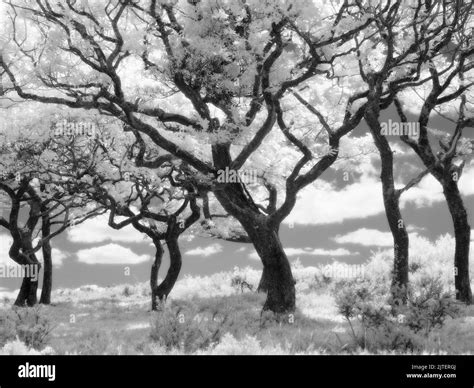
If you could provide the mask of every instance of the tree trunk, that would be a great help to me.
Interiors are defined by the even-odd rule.
[[[472,304],[472,293],[470,284],[469,267],[470,234],[471,232],[467,213],[456,182],[450,179],[448,184],[443,185],[443,190],[454,225],[455,245],[455,258],[454,258],[456,298],[457,299],[468,304]]]
[[[15,299],[14,305],[20,307],[26,307],[24,306],[32,307],[37,304],[37,297],[38,279],[35,280],[30,277],[25,276],[22,281],[21,287],[16,300]],[[33,265],[37,267],[36,268],[37,274],[39,274],[40,268],[40,263]]]
[[[41,266],[34,253],[30,253],[28,256],[16,250],[15,257],[12,257],[17,264],[21,265],[25,268],[27,266],[30,273],[26,272],[24,277],[16,300],[14,303],[15,306],[24,307],[26,306],[31,307],[37,305],[37,294],[39,275],[41,268]],[[21,243],[21,249],[23,252],[32,250],[33,246],[30,238],[25,238]],[[35,278],[32,277],[31,270],[34,268],[36,274]]]
[[[163,281],[158,286],[158,275],[161,264],[164,251],[159,240],[155,242],[156,249],[155,260],[151,270],[150,284],[152,295],[152,310],[156,311],[158,307],[158,303],[166,300],[166,299],[174,287],[179,276],[182,265],[182,256],[179,247],[178,240],[179,234],[175,235],[171,234],[166,240],[170,257],[170,266]]]
[[[53,275],[52,254],[52,250],[50,240],[46,240],[42,245],[43,261],[44,261],[42,290],[39,303],[48,305],[51,304],[52,280]],[[49,236],[50,232],[50,223],[48,215],[45,213],[42,222],[42,237],[44,238]]]
[[[263,267],[262,277],[259,286],[259,290],[267,293],[267,298],[262,310],[268,310],[280,314],[295,312],[295,300],[296,296],[295,287],[295,281],[293,277],[290,264],[288,259],[281,244],[277,229],[268,225],[264,216],[257,216],[253,222],[245,222],[243,225],[262,261]]]
[[[263,270],[260,290],[267,292],[267,299],[262,310],[269,310],[276,313],[290,313],[295,311],[295,283],[289,262],[281,244],[277,229],[270,226],[263,215],[254,215],[252,218],[243,216],[238,213],[229,213],[239,220],[252,242],[263,264]],[[220,193],[215,196],[220,198]]]
[[[159,300],[165,300],[168,296],[173,288],[179,276],[182,265],[182,258],[178,242],[178,236],[172,236],[166,239],[168,249],[170,257],[170,266],[163,282],[157,287],[156,291],[156,295]]]
[[[150,283],[152,303],[152,311],[156,311],[158,307],[158,297],[157,292],[158,286],[157,286],[159,270],[161,265],[164,251],[160,240],[156,239],[158,240],[154,240],[154,244],[156,249],[155,255],[155,259],[151,269],[150,279]]]
[[[269,278],[268,272],[265,268],[264,266],[262,273],[257,290],[257,292],[268,292],[268,283],[269,281],[268,276]]]
[[[381,127],[379,121],[378,104],[374,103],[372,107],[366,113],[365,117],[370,129],[381,158],[381,177],[384,205],[386,215],[394,242],[394,259],[392,279],[392,297],[395,304],[399,301],[403,304],[407,302],[409,275],[409,238],[401,213],[399,202],[400,195],[395,188],[393,168],[393,154],[390,145],[385,136],[381,134]]]
[[[225,183],[217,186],[214,191],[214,195],[226,211],[240,222],[254,246],[263,264],[267,291],[267,299],[262,310],[269,310],[276,313],[290,313],[295,311],[295,283],[289,262],[281,244],[278,232],[279,225],[270,225],[267,217],[261,213],[246,190],[244,185],[240,183]],[[224,169],[232,163],[228,145],[214,145],[213,150],[214,165],[218,169]]]
[[[290,313],[295,311],[295,282],[291,270],[290,264],[283,249],[277,232],[261,224],[260,230],[256,231],[253,237],[251,232],[249,234],[259,255],[262,260],[264,268],[262,276],[263,280],[262,286],[266,289],[267,295],[267,299],[262,310],[269,310],[278,313]]]
[[[52,252],[49,242],[47,242],[43,245],[42,249],[44,262],[43,275],[42,290],[39,303],[48,305],[51,304],[52,281],[53,273],[52,256],[51,252]]]

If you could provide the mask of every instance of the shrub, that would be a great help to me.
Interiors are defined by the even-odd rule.
[[[246,288],[249,291],[253,291],[253,286],[247,282],[247,281],[243,276],[239,275],[236,275],[232,277],[231,282],[231,286],[241,292],[242,294]]]
[[[192,309],[183,309],[179,307],[174,307],[162,306],[152,322],[152,327],[150,335],[151,340],[168,350],[179,349],[187,353],[191,353],[208,348],[213,343],[217,343],[221,336],[220,325],[216,317],[196,314]]]
[[[455,303],[448,294],[443,291],[443,282],[438,279],[426,278],[415,287],[409,287],[408,301],[406,305],[394,303],[389,292],[375,292],[376,286],[369,280],[340,283],[335,295],[336,303],[339,312],[346,320],[349,326],[349,334],[353,341],[353,347],[365,349],[372,351],[384,350],[411,351],[421,351],[425,340],[431,331],[442,326],[447,317],[454,317],[458,310]]]
[[[130,297],[132,294],[131,288],[129,286],[125,286],[123,290],[122,295],[126,297]]]
[[[458,306],[449,293],[443,291],[443,285],[441,280],[424,277],[419,283],[417,290],[409,289],[409,300],[407,306],[400,306],[399,310],[399,314],[404,314],[407,326],[416,332],[423,331],[426,336],[432,329],[441,327],[448,317],[454,318],[459,312]]]
[[[26,346],[35,349],[41,349],[45,347],[49,340],[50,335],[53,328],[50,322],[42,313],[40,307],[33,307],[31,308],[25,308],[0,311],[0,346],[4,345],[8,342],[15,340],[16,338],[25,343]]]
[[[112,344],[112,340],[108,334],[108,332],[94,328],[92,328],[80,334],[77,340],[77,351],[79,354],[94,355],[103,355],[111,353]]]

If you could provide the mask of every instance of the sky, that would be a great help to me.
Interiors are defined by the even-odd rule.
[[[281,239],[290,261],[299,260],[305,266],[330,263],[334,260],[352,264],[364,263],[376,250],[391,249],[393,243],[384,213],[378,155],[374,156],[362,166],[360,173],[350,175],[347,181],[343,170],[325,172],[319,181],[302,192],[294,210],[281,227]],[[110,228],[103,216],[76,226],[53,240],[54,286],[72,288],[92,284],[107,286],[148,281],[154,253],[152,242],[130,227],[117,231]],[[185,234],[180,239],[180,245],[183,256],[183,265],[180,277],[192,275],[208,275],[216,272],[232,270],[235,266],[261,268],[260,261],[251,244],[235,243]],[[405,193],[401,198],[402,213],[410,234],[411,244],[416,244],[417,238],[426,238],[434,242],[440,235],[453,234],[452,222],[439,185],[429,174],[418,186]],[[416,175],[421,165],[416,156],[396,139],[390,138],[392,146],[396,151],[395,156],[396,183],[405,183]],[[470,225],[474,228],[474,159],[466,166],[459,185],[470,217]],[[0,263],[14,263],[8,258],[9,236],[0,230]],[[21,279],[0,279],[0,293],[16,290],[19,286]],[[363,136],[368,130],[363,123],[352,135]],[[433,127],[440,128],[447,124],[440,119],[433,121]],[[161,277],[166,272],[168,259],[165,253],[164,263],[160,272]],[[473,129],[467,128],[465,135],[474,139]]]

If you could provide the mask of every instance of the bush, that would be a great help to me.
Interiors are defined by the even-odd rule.
[[[112,339],[107,332],[94,328],[92,328],[83,333],[81,333],[77,339],[77,351],[79,354],[94,355],[100,355],[111,354],[113,351]]]
[[[417,290],[409,289],[409,300],[407,306],[400,306],[398,312],[405,315],[406,325],[416,332],[423,332],[427,336],[434,328],[440,328],[448,317],[454,318],[459,312],[459,308],[456,302],[454,301],[449,293],[443,291],[443,285],[441,279],[432,279],[427,277],[420,280]]]
[[[156,314],[155,318],[152,322],[152,327],[150,335],[151,340],[168,350],[179,349],[187,353],[191,353],[208,348],[212,344],[218,342],[221,336],[220,326],[222,322],[219,322],[216,316],[209,316],[202,314],[197,314],[193,309],[184,309],[176,306],[174,307],[162,306]]]
[[[26,346],[35,349],[41,349],[45,347],[49,340],[50,335],[53,328],[51,324],[47,318],[43,316],[40,307],[34,307],[30,308],[24,308],[0,311],[0,347],[18,338],[20,341],[24,342]]]
[[[246,278],[240,275],[234,275],[231,280],[231,286],[241,293],[243,293],[246,288],[249,291],[253,291],[253,286],[249,283],[248,282]]]
[[[442,281],[438,279],[425,278],[418,286],[409,288],[407,305],[394,304],[389,292],[376,292],[376,288],[370,280],[344,282],[339,284],[335,295],[336,303],[339,313],[347,320],[349,327],[349,334],[353,341],[352,347],[366,349],[373,351],[383,350],[400,351],[421,351],[425,340],[431,331],[442,326],[447,317],[454,317],[457,313],[456,304],[447,293],[443,291]]]

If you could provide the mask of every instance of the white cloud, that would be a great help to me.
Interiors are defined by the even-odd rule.
[[[393,247],[393,238],[391,232],[383,232],[376,229],[361,228],[359,229],[344,235],[339,235],[333,238],[333,240],[340,244],[352,244],[370,247]],[[423,237],[421,237],[417,232],[409,233],[410,242],[412,243]],[[414,228],[415,230],[419,230],[419,228]]]
[[[72,228],[68,229],[67,235],[69,240],[76,243],[99,243],[108,241],[117,242],[140,243],[145,239],[146,235],[139,232],[131,226],[127,226],[119,230],[115,230],[108,226],[108,215],[102,215],[89,220]]]
[[[319,248],[311,249],[313,248],[293,248],[284,248],[285,253],[289,257],[305,255],[312,256],[342,256],[359,255],[359,252],[352,252],[348,250],[343,248],[333,249],[328,250]],[[257,253],[254,251],[247,256],[253,260],[261,260]]]
[[[109,244],[107,245],[86,249],[82,249],[77,252],[78,261],[83,263],[92,265],[99,264],[111,265],[124,264],[128,264],[132,265],[136,264],[140,264],[150,260],[150,255],[137,255],[130,249],[117,244]]]
[[[0,264],[9,265],[14,264],[8,253],[11,245],[12,244],[12,240],[11,236],[4,234],[0,234]],[[69,257],[68,254],[56,248],[52,248],[52,259],[54,267],[61,267],[65,259]],[[41,249],[39,250],[36,255],[39,261],[43,264],[43,258]]]
[[[465,167],[462,174],[460,179],[459,180],[459,188],[461,192],[464,196],[474,195],[474,161],[471,161],[470,165],[466,166]]]
[[[318,225],[342,223],[346,220],[355,219],[362,219],[384,213],[383,199],[380,179],[376,175],[376,171],[372,163],[369,161],[359,166],[362,175],[358,182],[350,184],[339,190],[333,185],[324,181],[319,181],[303,190],[298,197],[296,205],[292,212],[284,222],[287,224]],[[440,183],[431,175],[427,175],[418,185],[403,193],[399,206],[403,209],[409,202],[419,207],[429,207],[436,203],[445,201]],[[474,162],[465,168],[459,183],[460,192],[465,196],[474,195]],[[404,186],[399,182],[397,188]]]
[[[302,191],[292,212],[287,218],[285,223],[323,225],[321,224],[341,223],[349,219],[359,219],[377,215],[384,211],[382,193],[380,182],[374,178],[363,176],[359,182],[347,186],[341,190],[336,190],[333,185],[321,181],[314,185]]]
[[[193,249],[186,252],[184,253],[187,255],[203,256],[206,257],[222,252],[223,248],[221,244],[217,243],[204,247],[198,247]]]
[[[426,230],[426,228],[425,227],[421,227],[414,225],[410,225],[406,228],[408,232],[421,232]]]
[[[12,237],[4,233],[0,234],[0,265],[8,265],[13,264],[13,262],[10,257],[8,253],[12,242]]]
[[[355,231],[348,233],[344,235],[339,235],[333,238],[333,240],[340,244],[355,244],[365,246],[371,246],[388,247],[393,245],[393,240],[392,236],[390,232],[384,232],[374,229],[361,228]]]
[[[285,252],[287,256],[309,255],[312,256],[340,256],[357,255],[359,252],[351,252],[348,250],[343,248],[333,249],[328,250],[319,248],[314,249],[308,248],[303,249],[301,248],[284,248]]]
[[[53,266],[57,268],[61,267],[63,264],[65,259],[67,259],[70,255],[56,248],[52,248],[52,258]],[[37,255],[38,259],[42,264],[43,262],[43,257],[41,252],[40,251]]]

